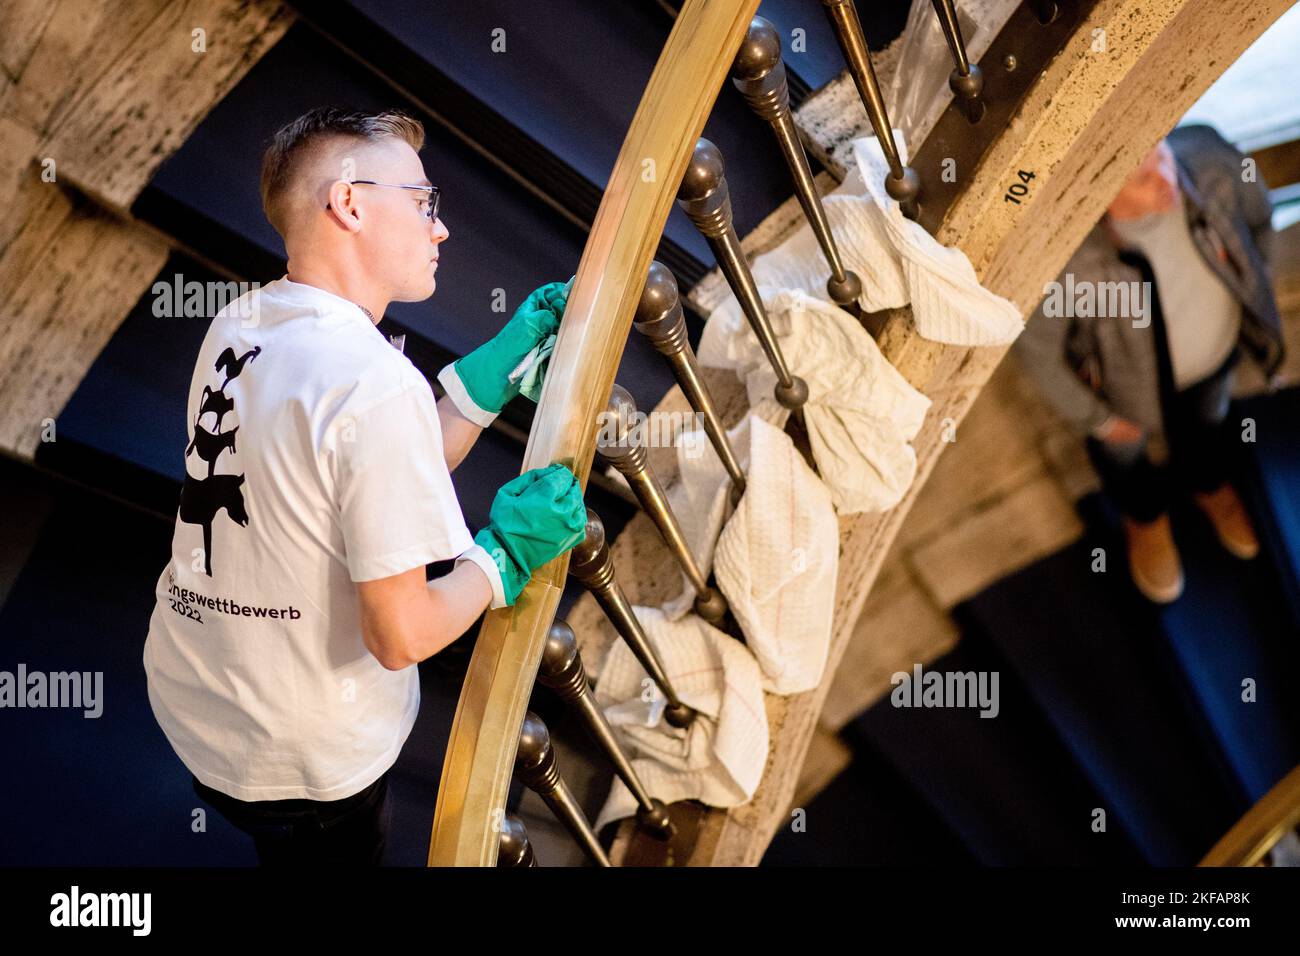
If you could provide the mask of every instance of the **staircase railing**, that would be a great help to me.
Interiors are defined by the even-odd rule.
[[[771,22],[754,16],[759,0],[693,0],[683,6],[643,95],[600,205],[569,298],[522,467],[526,470],[559,461],[571,468],[585,487],[598,440],[614,418],[614,440],[600,442],[601,455],[621,472],[695,591],[694,609],[706,622],[743,639],[727,602],[700,565],[647,460],[645,445],[627,427],[639,415],[631,395],[613,383],[632,320],[667,359],[730,476],[733,505],[745,494],[745,482],[687,340],[679,293],[670,271],[650,260],[674,197],[708,243],[777,379],[773,397],[790,413],[785,431],[816,471],[803,416],[808,385],[788,367],[736,233],[722,153],[700,135],[727,72],[750,106],[771,128],[792,176],[796,195],[828,264],[827,296],[866,323],[857,305],[862,283],[842,262],[792,116],[779,33]],[[429,864],[535,863],[522,822],[508,815],[505,804],[513,771],[543,798],[596,864],[610,863],[560,775],[545,724],[525,709],[535,680],[540,679],[576,709],[636,799],[638,824],[662,840],[675,832],[667,809],[647,793],[592,696],[572,629],[554,617],[567,571],[589,588],[667,701],[663,719],[677,728],[689,725],[696,714],[678,698],[659,659],[618,586],[598,515],[588,512],[587,542],[537,571],[514,607],[489,613],[479,634],[452,728],[430,843]],[[875,135],[890,165],[883,186],[911,219],[920,216],[921,180],[902,160],[852,0],[822,0]],[[956,65],[950,83],[960,100],[964,122],[972,126],[984,116],[982,73],[968,59],[951,0],[934,4]]]
[[[694,611],[707,623],[742,638],[728,603],[695,556],[627,420],[638,415],[631,395],[613,383],[632,322],[667,359],[731,479],[732,504],[745,494],[745,481],[696,366],[672,273],[651,261],[674,197],[708,243],[776,379],[773,396],[789,413],[786,429],[798,450],[812,458],[802,412],[808,386],[787,364],[735,231],[722,154],[701,133],[727,72],[752,109],[772,128],[794,181],[795,192],[828,265],[827,295],[876,335],[885,356],[903,375],[936,385],[940,395],[930,417],[958,422],[1006,347],[982,352],[916,342],[896,321],[879,327],[856,307],[862,284],[838,253],[791,114],[778,30],[754,14],[759,0],[690,0],[682,7],[633,120],[596,215],[566,308],[523,462],[524,470],[559,462],[571,468],[585,488],[596,450],[621,473],[695,592]],[[999,68],[983,74],[967,53],[952,0],[933,2],[955,65],[949,83],[955,98],[907,166],[897,143],[852,0],[821,0],[888,168],[882,186],[904,213],[949,245],[965,235],[981,277],[1026,311],[1052,272],[1042,261],[1025,270],[1019,258],[1024,245],[1069,221],[1069,235],[1079,239],[1100,212],[1101,188],[1065,202],[1077,182],[1119,184],[1115,149],[1096,122],[1084,127],[1039,81],[1050,73],[1076,104],[1101,94],[1099,110],[1120,106],[1111,60],[1085,59],[1065,44],[1085,31],[1092,11],[1102,24],[1148,24],[1144,43],[1128,45],[1124,81],[1162,83],[1171,75],[1165,54],[1185,38],[1195,47],[1237,53],[1286,7],[1286,0],[1245,0],[1254,11],[1248,28],[1226,41],[1203,24],[1213,0],[1182,0],[1154,13],[1138,0],[1064,0],[1018,7],[984,57]],[[685,728],[697,715],[678,695],[618,583],[599,517],[588,511],[587,541],[537,571],[513,607],[488,613],[478,637],[452,728],[427,857],[431,865],[536,865],[525,827],[505,807],[513,773],[540,795],[596,865],[611,863],[561,776],[546,726],[526,709],[534,683],[539,680],[575,709],[637,802],[636,831],[688,856],[696,829],[649,795],[593,697],[572,627],[554,618],[568,572],[585,586],[666,699],[663,721]],[[853,581],[869,580],[905,508],[841,532],[864,540]],[[1026,168],[1052,181],[1029,202],[1003,207],[989,184]],[[1194,91],[1185,80],[1158,115],[1133,124],[1123,149],[1136,159],[1136,143],[1184,111]],[[918,441],[927,463],[917,465],[921,482],[939,448],[931,426]],[[961,192],[938,172],[956,162],[965,172]],[[1090,179],[1064,175],[1065,169],[1085,168],[1100,163]],[[1017,110],[1028,111],[1029,123],[1018,129],[1010,123]],[[939,380],[944,368],[965,385]],[[1212,76],[1212,56],[1197,76]],[[803,754],[790,742],[786,761]],[[1061,141],[1045,135],[1054,122]]]
[[[602,415],[614,420],[614,440],[601,443],[601,454],[623,474],[696,592],[694,610],[710,624],[741,637],[724,596],[709,582],[648,463],[645,446],[628,424],[638,416],[634,400],[613,382],[632,320],[667,359],[731,477],[733,505],[744,494],[745,481],[697,369],[672,274],[650,259],[674,198],[703,235],[777,377],[774,398],[791,413],[786,430],[815,470],[802,413],[808,385],[788,368],[736,233],[722,153],[700,135],[728,70],[752,109],[771,126],[794,181],[795,191],[829,265],[828,296],[857,315],[860,278],[843,266],[792,118],[779,33],[770,22],[754,16],[759,0],[694,0],[682,7],[623,144],[582,257],[554,351],[523,465],[524,470],[561,461],[586,485]],[[503,847],[514,864],[534,863],[522,822],[507,816],[505,804],[513,769],[542,796],[595,863],[610,864],[559,773],[544,723],[524,709],[540,668],[541,680],[577,709],[638,802],[638,822],[663,839],[675,831],[667,811],[642,785],[593,699],[572,630],[554,617],[571,557],[566,555],[538,570],[514,607],[489,614],[482,627],[459,703],[444,769],[429,852],[430,864],[492,864]],[[588,512],[588,541],[575,550],[573,574],[592,591],[668,701],[667,723],[685,728],[696,716],[678,697],[615,580],[599,517]],[[900,158],[857,14],[850,0],[823,0],[877,138],[891,163],[884,187],[910,217],[918,216],[919,178]],[[936,5],[957,64],[953,79],[970,124],[983,115],[978,68],[968,62],[950,0]]]
[[[1199,864],[1204,867],[1253,866],[1259,865],[1284,835],[1300,826],[1300,765],[1290,772],[1261,798],[1218,842]]]
[[[615,165],[584,250],[551,359],[522,467],[524,471],[559,461],[572,469],[585,489],[595,448],[599,413],[604,412],[654,251],[691,155],[760,0],[691,0],[683,6],[645,90]],[[430,865],[495,865],[503,833],[514,833],[506,823],[506,801],[528,702],[562,590],[569,561],[567,554],[538,569],[514,606],[489,612],[480,630],[453,724],[439,790],[428,859]]]

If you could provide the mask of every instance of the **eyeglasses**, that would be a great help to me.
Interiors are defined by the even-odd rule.
[[[423,191],[429,194],[427,198],[420,201],[427,204],[424,214],[430,221],[437,220],[440,195],[440,187],[434,186],[397,184],[366,180],[353,180],[351,185],[364,184]],[[329,202],[324,208],[329,209]]]

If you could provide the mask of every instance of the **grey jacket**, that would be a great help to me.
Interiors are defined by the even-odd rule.
[[[1271,204],[1263,182],[1243,182],[1243,156],[1209,125],[1190,125],[1173,130],[1167,138],[1175,157],[1186,215],[1198,251],[1243,307],[1239,344],[1272,376],[1283,359],[1281,323],[1272,289],[1268,258],[1272,241]],[[1079,432],[1092,432],[1113,413],[1141,424],[1153,435],[1162,433],[1154,328],[1149,315],[1049,315],[1044,311],[1054,296],[1045,295],[1013,347],[1027,370],[1059,413]],[[1088,282],[1102,289],[1101,283],[1137,283],[1138,290],[1150,267],[1139,251],[1117,247],[1102,216],[1056,280],[1067,290]],[[1152,296],[1158,309],[1158,293],[1152,285]]]

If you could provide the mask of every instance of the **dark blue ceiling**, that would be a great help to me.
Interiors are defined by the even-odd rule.
[[[393,303],[384,322],[409,329],[426,374],[434,375],[440,362],[469,351],[498,330],[510,314],[491,311],[495,290],[504,288],[509,311],[535,286],[574,273],[587,235],[575,221],[590,217],[673,19],[657,1],[563,0],[542,5],[496,0],[447,0],[433,5],[413,0],[302,3],[302,19],[259,61],[162,166],[132,210],[218,269],[245,281],[270,281],[283,273],[283,244],[262,216],[258,186],[261,154],[272,132],[319,104],[409,109],[426,120],[425,168],[442,189],[442,215],[451,235],[442,248],[438,291],[424,303]],[[193,362],[208,322],[203,318],[157,319],[147,294],[91,369],[58,422],[60,438],[155,477],[180,480],[185,436],[184,407]],[[788,178],[770,133],[726,82],[704,133],[724,151],[738,232],[743,235],[790,195]],[[782,29],[790,69],[806,88],[817,88],[838,71],[840,60],[819,0],[765,0],[760,10]],[[456,475],[470,525],[482,523],[496,487],[517,473],[521,444],[494,432],[484,439]],[[617,377],[645,409],[657,403],[672,382],[664,361],[633,333]],[[664,231],[682,261],[701,271],[714,265],[706,244],[676,209]],[[892,0],[862,16],[874,47],[895,36],[907,12],[905,0]],[[176,273],[201,280],[217,276],[186,256],[176,255],[159,276],[170,283]],[[545,169],[540,197],[514,177]],[[806,30],[807,52],[789,52],[791,30]],[[501,146],[487,156],[473,134],[486,130]],[[506,53],[492,52],[492,30],[505,30]],[[526,429],[530,406],[507,410]],[[442,126],[448,111],[471,130]]]

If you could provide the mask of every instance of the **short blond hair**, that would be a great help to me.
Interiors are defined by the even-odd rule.
[[[305,160],[321,142],[337,137],[351,138],[366,141],[377,141],[390,136],[401,139],[418,152],[423,147],[425,132],[420,121],[401,111],[389,110],[376,113],[341,109],[336,107],[318,107],[288,123],[275,133],[263,156],[260,181],[261,195],[264,213],[270,223],[281,235],[285,235],[288,217],[285,202],[291,187]]]

